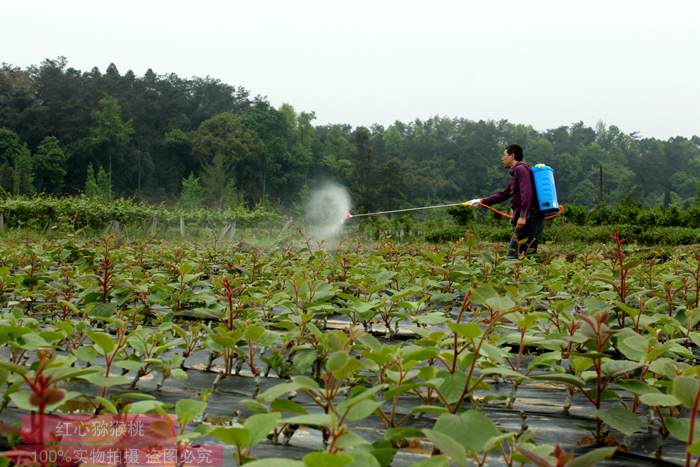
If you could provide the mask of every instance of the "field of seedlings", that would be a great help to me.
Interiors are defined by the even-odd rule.
[[[438,244],[359,240],[350,236],[330,245],[303,239],[262,247],[239,241],[178,241],[70,234],[53,239],[6,231],[0,242],[0,450],[6,451],[0,465],[75,465],[62,450],[61,436],[46,434],[45,417],[169,415],[176,420],[175,456],[169,465],[197,465],[182,455],[188,447],[223,446],[225,465],[335,467],[507,465],[569,466],[608,465],[700,465],[700,427],[695,425],[700,399],[699,332],[700,250],[692,246],[661,249],[629,245],[610,229],[610,243],[583,247],[545,246],[538,259],[506,260],[504,245],[477,242],[474,236]],[[30,441],[53,455],[38,459],[21,448]]]

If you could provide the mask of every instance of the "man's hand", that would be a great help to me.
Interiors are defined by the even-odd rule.
[[[465,203],[464,204],[464,205],[473,207],[474,206],[478,206],[480,202],[481,204],[481,199],[477,198],[478,199],[473,199]]]
[[[525,218],[520,217],[517,222],[516,226],[516,230],[519,230],[525,227],[527,219]]]

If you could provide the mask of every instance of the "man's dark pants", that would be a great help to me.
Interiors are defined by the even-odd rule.
[[[537,253],[538,244],[541,240],[545,219],[543,215],[537,214],[529,217],[525,225],[522,229],[515,229],[509,245],[508,258],[517,258],[525,255],[532,255]]]

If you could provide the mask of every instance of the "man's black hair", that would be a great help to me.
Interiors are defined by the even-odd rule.
[[[506,147],[506,153],[514,155],[515,161],[522,161],[523,159],[523,151],[522,147],[516,144],[511,144]]]

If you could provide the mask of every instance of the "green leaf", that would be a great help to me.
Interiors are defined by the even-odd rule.
[[[303,406],[296,402],[291,400],[283,399],[275,399],[270,405],[270,410],[277,412],[284,412],[302,414],[306,414],[307,410]]]
[[[466,339],[472,340],[478,337],[482,334],[482,330],[478,323],[471,322],[467,323],[455,323],[451,322],[446,325],[459,336]]]
[[[486,283],[478,286],[473,292],[472,299],[472,303],[477,304],[485,304],[486,300],[493,298],[498,297],[498,294],[494,288],[490,284]]]
[[[382,440],[376,440],[372,445],[370,449],[371,454],[378,460],[381,467],[390,467],[397,452],[397,449],[392,446],[388,441]]]
[[[517,454],[518,454],[523,457],[526,461],[524,462],[529,461],[540,467],[552,467],[551,463],[545,458],[548,457],[552,450],[552,446],[542,445],[536,446],[527,444],[527,449],[521,445],[516,445]],[[535,452],[536,450],[540,452]]]
[[[332,454],[325,452],[313,452],[306,455],[303,459],[304,466],[309,467],[342,467],[348,465],[353,462],[353,458],[346,454]]]
[[[296,375],[291,378],[293,382],[299,385],[299,389],[304,389],[309,390],[317,394],[320,391],[320,387],[316,381],[311,378],[307,376],[301,375]]]
[[[636,370],[644,366],[644,363],[635,362],[627,360],[618,360],[614,361],[608,361],[602,364],[601,370],[603,375],[609,377],[616,377]]]
[[[414,361],[420,362],[425,361],[431,358],[434,358],[439,355],[439,350],[434,347],[427,347],[412,351],[403,356],[403,362],[407,362]]]
[[[125,413],[134,414],[145,414],[154,411],[161,413],[163,404],[164,403],[156,400],[147,400],[143,401],[134,402],[126,406],[124,410]]]
[[[481,452],[490,438],[501,435],[501,433],[493,422],[484,414],[477,410],[469,410],[458,415],[448,414],[440,415],[435,424],[434,430],[451,436],[458,441],[467,452]]]
[[[115,347],[114,341],[111,335],[103,332],[87,332],[86,335],[106,354],[110,354]]]
[[[299,351],[292,356],[292,361],[295,371],[299,373],[304,373],[308,371],[314,364],[318,357],[317,352],[313,351]]]
[[[337,440],[336,446],[347,453],[352,455],[348,450],[353,450],[361,449],[365,452],[368,451],[364,450],[370,446],[369,442],[360,436],[350,431],[345,431]]]
[[[264,459],[256,460],[245,464],[245,467],[305,467],[305,464],[303,462],[286,458],[266,458]]]
[[[92,362],[99,356],[95,350],[92,346],[84,346],[79,348],[75,351],[73,353],[76,357],[83,361],[88,362]]]
[[[320,426],[329,427],[331,424],[331,416],[328,414],[304,414],[306,415],[301,415],[282,420],[282,423],[289,424],[307,425],[314,426]]]
[[[268,389],[258,396],[258,400],[270,402],[276,399],[285,394],[299,390],[300,385],[294,382],[289,383],[284,383],[276,385]]]
[[[485,445],[483,450],[487,452],[501,447],[506,440],[514,440],[517,434],[516,432],[510,432],[508,433],[503,433],[493,437],[488,440]]]
[[[424,313],[420,315],[416,318],[416,321],[421,324],[430,325],[438,325],[443,323],[447,320],[443,312],[429,312],[428,313]]]
[[[700,440],[694,442],[689,446],[688,447],[688,452],[691,454],[696,455],[700,454]]]
[[[500,348],[486,342],[483,342],[481,346],[481,354],[486,356],[493,362],[500,365],[504,363],[503,355],[501,354],[501,350]]]
[[[552,364],[556,362],[560,362],[562,357],[560,351],[554,351],[550,352],[546,352],[539,355],[531,361],[528,365],[528,370],[530,370],[539,367],[548,367]]]
[[[458,373],[451,374],[444,378],[443,382],[439,387],[439,391],[449,403],[453,403],[457,401],[462,394],[467,383],[467,375],[462,372],[456,372]]]
[[[347,467],[381,467],[381,465],[375,456],[371,453],[363,446],[361,447],[355,448],[345,451],[346,454],[351,456],[353,460],[352,463],[347,465]]]
[[[446,456],[439,455],[437,456],[433,456],[427,459],[418,462],[410,465],[410,467],[449,467],[449,458]]]
[[[579,374],[593,366],[594,361],[590,358],[583,356],[572,355],[569,359],[570,367],[573,368],[576,374]]]
[[[406,383],[388,390],[383,393],[384,398],[387,400],[391,399],[396,396],[412,390],[419,387],[424,386],[424,383]]]
[[[566,464],[566,467],[589,467],[594,465],[601,461],[612,457],[617,449],[616,447],[606,447],[604,448],[599,448],[577,457]]]
[[[652,393],[640,396],[640,401],[645,404],[649,406],[658,406],[667,407],[680,405],[681,401],[672,394]]]
[[[270,432],[275,428],[276,428],[281,418],[281,414],[278,412],[272,412],[274,413],[260,414],[253,415],[245,420],[244,427],[250,432],[250,442],[249,446],[254,446],[265,439]]]
[[[515,307],[515,304],[512,299],[506,296],[500,296],[496,297],[493,297],[486,299],[485,304],[494,311],[507,311]]]
[[[410,413],[430,413],[441,414],[449,412],[447,408],[440,406],[424,405],[421,405],[410,408]]]
[[[144,393],[140,393],[126,392],[128,393],[123,393],[119,394],[119,397],[123,399],[140,400],[156,400],[155,396],[148,394]]]
[[[661,392],[655,387],[637,380],[628,380],[624,381],[619,381],[613,384],[635,395],[640,396],[644,394],[657,394]]]
[[[383,346],[380,341],[370,334],[368,333],[364,333],[357,338],[358,343],[359,342],[373,352],[380,352]]]
[[[257,341],[265,332],[265,328],[261,326],[255,325],[246,327],[244,334],[245,337],[254,341]]]
[[[678,376],[673,379],[672,394],[683,403],[686,408],[692,408],[699,389],[699,385],[698,378],[689,376]]]
[[[687,443],[690,429],[690,422],[689,418],[681,418],[681,419],[669,417],[666,420],[666,425],[671,435],[684,443]],[[700,440],[700,424],[696,423],[694,429],[694,440]]]
[[[99,318],[108,318],[112,317],[115,313],[116,309],[116,305],[109,303],[96,303],[90,310],[88,314],[90,317]]]
[[[103,373],[99,372],[81,376],[80,378],[93,384],[100,387],[110,387],[118,385],[128,384],[132,381],[131,377],[124,375],[116,376],[111,374],[109,377],[105,377]]]
[[[367,399],[373,398],[375,394],[384,389],[389,385],[386,384],[382,384],[366,389],[362,390],[352,397],[338,404],[337,409],[339,412],[343,412],[353,406]],[[357,391],[359,387],[354,388],[354,390]]]
[[[118,415],[118,411],[111,401],[99,396],[95,396],[95,400],[100,403],[105,410],[110,413],[114,415]]]
[[[637,415],[630,411],[620,407],[604,410],[598,410],[595,415],[608,425],[628,436],[629,436],[638,431],[641,427],[641,419]]]
[[[671,380],[677,376],[678,366],[676,362],[669,358],[663,357],[664,358],[659,358],[652,362],[649,366],[649,371],[662,375],[666,377]]]
[[[488,368],[481,370],[481,375],[491,375],[496,374],[505,377],[511,377],[517,379],[522,379],[527,378],[526,376],[513,370],[509,368],[499,367],[491,367],[493,368]]]
[[[203,414],[207,406],[207,403],[203,401],[188,399],[182,399],[177,401],[175,408],[175,412],[177,417],[178,423],[182,426],[186,425]]]
[[[327,360],[326,369],[336,375],[342,371],[348,363],[350,361],[350,357],[348,353],[343,351],[338,351],[332,353]]]
[[[696,346],[700,347],[700,332],[691,332],[690,331],[689,336],[692,341]]]
[[[350,421],[355,421],[363,419],[369,416],[373,413],[382,405],[382,401],[368,400],[363,400],[357,404],[352,407],[349,411],[346,418]]]
[[[52,384],[56,383],[63,380],[68,380],[79,377],[85,375],[99,372],[99,369],[94,367],[85,368],[60,367],[60,368],[45,370],[45,374],[51,375],[51,380]]]
[[[394,428],[390,428],[385,432],[384,437],[385,440],[390,441],[398,440],[407,438],[422,437],[422,432],[419,428],[405,427],[398,427]]]
[[[17,337],[17,341],[19,345],[22,349],[29,350],[36,350],[50,348],[54,347],[43,338],[39,335],[35,333],[26,333],[21,336]]]
[[[28,401],[32,394],[30,391],[21,390],[10,394],[9,396],[12,402],[20,409],[28,411],[36,411],[38,408]],[[60,401],[46,406],[46,412],[48,413],[55,410],[69,400],[74,399],[82,395],[81,393],[72,391],[64,391],[64,396]]]
[[[618,348],[625,357],[634,361],[643,361],[647,353],[649,345],[647,338],[637,335],[633,335],[618,340]]]
[[[132,371],[137,370],[146,365],[144,361],[138,360],[120,360],[114,362],[114,366]]]
[[[436,448],[448,455],[455,463],[461,467],[466,466],[466,452],[464,447],[452,437],[439,431],[427,429],[424,429],[423,432],[433,444]]]
[[[246,447],[250,445],[251,435],[248,429],[237,427],[218,427],[211,431],[210,435],[229,445],[240,447]]]

